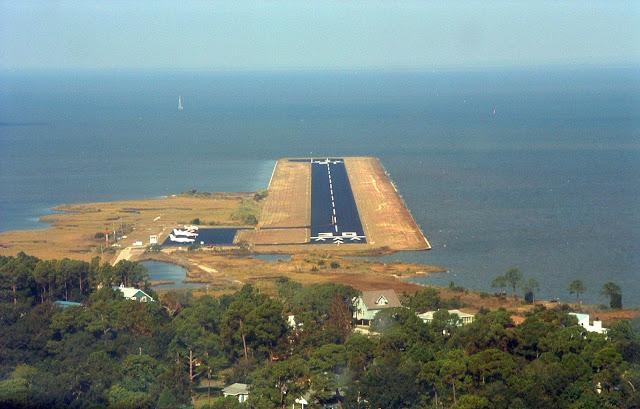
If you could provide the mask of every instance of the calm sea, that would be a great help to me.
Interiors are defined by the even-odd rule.
[[[193,188],[210,191],[250,191],[266,186],[276,157],[304,155],[371,155],[380,157],[433,246],[431,252],[398,254],[390,258],[445,265],[451,272],[428,280],[488,290],[491,278],[514,265],[541,283],[541,296],[570,298],[565,289],[570,280],[580,278],[587,284],[589,301],[602,302],[598,289],[609,279],[621,285],[626,305],[640,305],[640,69],[543,70],[432,73],[346,72],[264,73],[159,73],[125,72],[93,73],[4,73],[0,75],[0,230],[42,227],[37,218],[51,207],[63,203],[161,196]],[[177,95],[183,95],[185,111],[177,112]]]

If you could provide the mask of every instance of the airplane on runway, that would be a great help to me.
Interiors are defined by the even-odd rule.
[[[176,236],[198,237],[198,233],[195,233],[191,231],[187,230],[173,229],[173,234]]]
[[[186,237],[177,237],[170,233],[170,235],[169,236],[171,241],[179,243],[191,243],[195,242],[195,239],[190,238]]]

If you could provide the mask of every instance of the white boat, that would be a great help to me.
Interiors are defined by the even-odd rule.
[[[171,241],[181,243],[191,243],[195,242],[195,239],[190,238],[186,237],[177,237],[172,234],[169,235]]]
[[[194,225],[184,225],[184,229],[189,231],[194,232],[199,230],[199,227]]]
[[[182,96],[179,96],[178,99],[178,111],[183,111],[184,107],[183,106],[183,101]]]
[[[173,234],[176,236],[196,237],[198,236],[198,233],[195,233],[191,231],[187,230],[173,229]]]

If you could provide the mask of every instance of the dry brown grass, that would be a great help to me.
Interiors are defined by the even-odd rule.
[[[277,162],[268,190],[268,194],[262,206],[259,228],[275,228],[307,227],[310,223],[310,183],[311,175],[309,163],[301,162],[291,162],[283,158]]]
[[[309,233],[309,229],[305,228],[291,228],[289,229],[273,229],[251,230],[245,230],[238,232],[236,241],[246,241],[258,246],[265,245],[298,244],[303,244],[308,241]]]
[[[170,229],[180,224],[188,223],[195,218],[200,218],[202,222],[211,222],[233,226],[240,223],[232,218],[233,212],[237,210],[243,198],[250,199],[252,194],[226,194],[207,197],[180,196],[152,199],[67,205],[54,209],[63,213],[42,217],[44,221],[52,224],[44,229],[21,231],[0,232],[0,255],[14,255],[21,251],[38,257],[47,259],[67,257],[77,259],[88,260],[97,255],[101,255],[100,247],[105,245],[105,240],[94,238],[96,233],[115,229],[122,224],[128,224],[134,228],[120,244],[124,247],[129,246],[138,239],[147,245],[150,235],[159,234],[162,241],[168,234]],[[102,254],[105,260],[115,259],[115,253],[107,252]]]
[[[345,159],[345,164],[360,216],[367,238],[368,243],[376,247],[387,247],[392,250],[423,250],[431,248],[429,244],[377,159],[368,157],[351,157]]]
[[[394,263],[381,263],[337,257],[329,252],[300,254],[293,255],[289,261],[272,262],[246,257],[237,257],[211,252],[200,251],[196,252],[173,252],[169,258],[188,267],[190,278],[215,284],[219,291],[230,291],[238,288],[244,284],[252,284],[267,291],[274,291],[276,278],[286,277],[302,284],[327,283],[331,282],[348,284],[358,289],[385,288],[393,288],[401,292],[405,291],[412,292],[421,287],[404,281],[398,278],[412,276],[419,272],[430,272],[443,271],[441,267],[416,264]],[[339,263],[336,268],[332,268],[331,262]]]

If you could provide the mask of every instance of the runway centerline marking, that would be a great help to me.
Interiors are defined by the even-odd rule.
[[[311,242],[341,244],[367,241],[363,231],[351,189],[350,189],[348,176],[344,167],[344,162],[340,159],[324,158],[326,159],[310,159],[313,166],[312,172],[316,173],[315,177],[319,185],[324,185],[323,189],[318,191],[318,197],[325,197],[331,200],[324,203],[325,209],[330,211],[325,215],[313,213],[316,202],[312,202],[312,229]],[[341,191],[337,198],[333,188],[333,177],[332,173],[336,175],[337,189]],[[340,206],[341,216],[340,224],[337,219],[338,205]],[[322,176],[322,165],[326,166],[326,180]],[[326,215],[330,217],[330,225],[326,225],[325,219]],[[322,231],[322,227],[318,228],[314,226],[325,226],[329,231]],[[331,166],[336,166],[335,173],[331,171]],[[345,228],[351,231],[343,231]],[[346,191],[343,185],[346,184]]]

